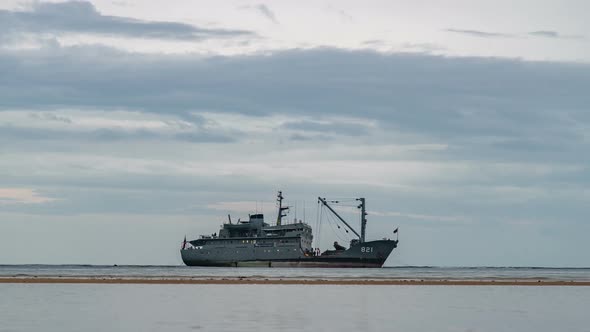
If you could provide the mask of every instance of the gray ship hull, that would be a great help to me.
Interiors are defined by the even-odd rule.
[[[397,247],[398,240],[378,240],[355,244],[347,250],[333,251],[327,251],[318,256],[310,256],[305,254],[299,245],[276,245],[271,247],[251,245],[230,248],[211,246],[181,250],[181,256],[186,266],[224,266],[239,267],[243,266],[278,267],[357,267],[361,268],[374,267],[382,267],[392,251]]]

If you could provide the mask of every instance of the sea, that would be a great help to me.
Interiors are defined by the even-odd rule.
[[[521,332],[590,331],[590,286],[504,286],[320,285],[230,284],[214,285],[190,284],[50,284],[0,283],[0,331],[258,331],[397,331],[401,332],[422,331],[517,331]],[[0,265],[0,278],[68,277],[191,278],[225,278],[248,277],[308,279],[378,279],[507,280],[590,281],[590,269],[581,268],[461,267],[403,267],[370,269],[218,268],[172,266]]]

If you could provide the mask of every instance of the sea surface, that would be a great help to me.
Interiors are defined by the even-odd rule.
[[[516,280],[533,279],[547,281],[590,281],[590,268],[557,268],[535,267],[390,267],[370,269],[338,268],[266,268],[262,267],[250,268],[233,268],[170,266],[111,266],[89,265],[0,265],[0,277],[102,277],[106,276],[115,277],[183,277],[198,278],[221,277],[255,277],[309,279],[405,279],[470,280]]]
[[[278,331],[396,331],[402,332],[423,331],[553,332],[557,331],[590,332],[590,287],[578,286],[397,286],[361,285],[357,286],[329,285],[248,285],[96,284],[38,284],[9,283],[0,285],[0,331],[228,331],[255,332]],[[496,278],[521,279],[540,278],[550,280],[590,280],[590,269],[504,268],[450,268],[416,267],[373,269],[315,269],[215,268],[112,266],[29,266],[0,266],[0,277],[32,277],[37,276],[68,277],[116,276],[127,277],[215,277],[264,276],[274,278],[343,278],[366,279],[383,278],[483,279]]]

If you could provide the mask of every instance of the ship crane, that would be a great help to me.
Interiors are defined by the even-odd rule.
[[[341,217],[328,203],[325,198],[318,197],[319,202],[320,202],[325,206],[341,221],[359,238],[359,243],[364,243],[365,241],[366,221],[367,223],[366,217],[367,213],[365,207],[365,198],[359,198],[355,200],[360,201],[360,205],[358,207],[361,211],[361,232],[360,234]],[[332,202],[338,203],[338,201],[334,201]]]

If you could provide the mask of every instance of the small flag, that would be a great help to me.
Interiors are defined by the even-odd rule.
[[[184,250],[186,246],[186,241],[187,243],[186,239],[186,235],[185,235],[182,246],[183,251]]]
[[[393,232],[394,234],[397,233],[398,233],[398,228],[396,228]]]

